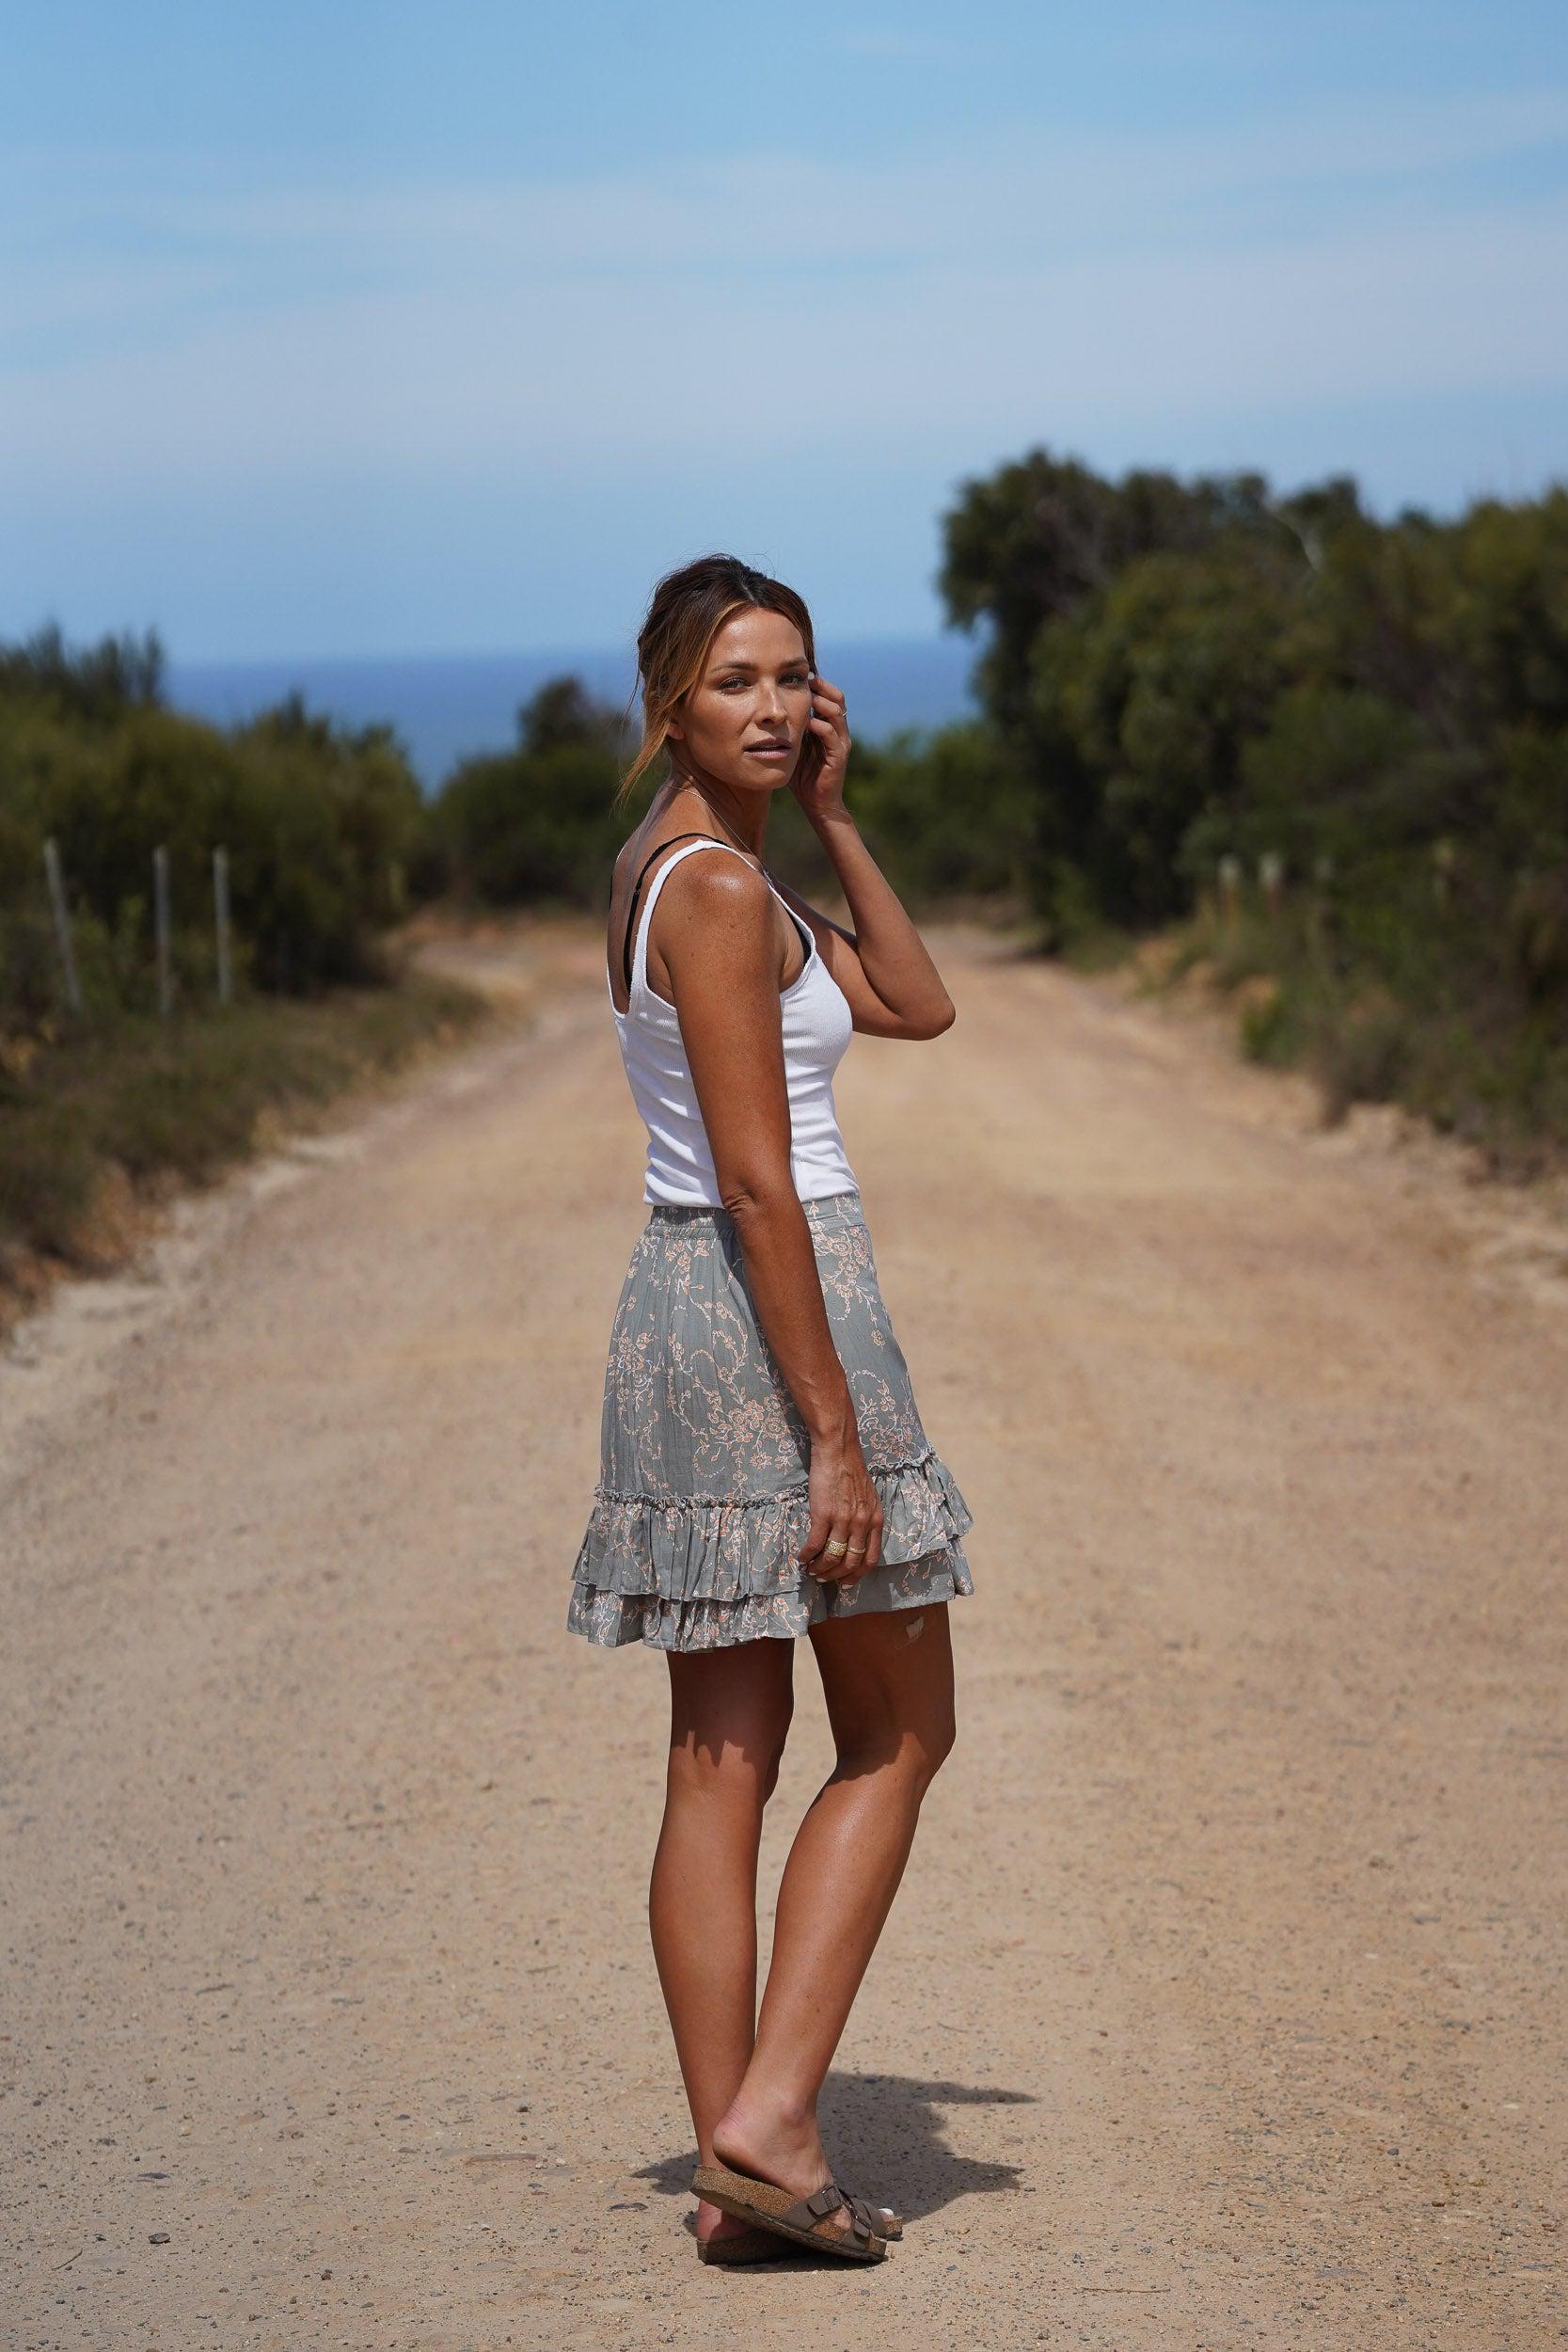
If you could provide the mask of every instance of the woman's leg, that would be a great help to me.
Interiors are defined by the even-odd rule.
[[[793,1640],[767,1638],[705,1652],[669,1653],[672,1719],[665,1810],[651,1875],[648,1915],[657,1967],[703,2164],[713,2161],[712,2126],[735,2095],[752,2053],[756,2017],[756,1872],[763,1808],[774,1786],[792,1708]],[[728,2234],[742,2226],[703,2201],[698,2209],[698,2235]]]
[[[719,2158],[804,2195],[832,2177],[816,2128],[817,2095],[903,1872],[925,1791],[954,1742],[953,1676],[947,1605],[824,1621],[811,1629],[837,1752],[836,1767],[808,1809],[788,1856],[778,1899],[772,1957],[752,2055],[738,2090],[713,2128]]]

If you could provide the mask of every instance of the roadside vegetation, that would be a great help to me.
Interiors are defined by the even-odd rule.
[[[388,936],[411,904],[406,869],[423,830],[423,799],[404,754],[387,728],[345,735],[293,699],[237,730],[220,731],[164,707],[158,639],[118,639],[74,653],[48,628],[24,644],[0,647],[0,1325],[60,1266],[100,1269],[119,1262],[144,1206],[178,1183],[202,1183],[359,1078],[395,1068],[426,1042],[466,1030],[485,1009],[468,990],[409,970]]]
[[[1234,998],[1243,1050],[1315,1072],[1330,1119],[1356,1101],[1396,1101],[1477,1145],[1497,1168],[1523,1173],[1568,1152],[1568,485],[1518,503],[1481,499],[1451,521],[1409,507],[1388,521],[1369,516],[1346,476],[1279,498],[1257,472],[1194,479],[1134,470],[1117,483],[1038,449],[965,485],[944,522],[940,586],[950,624],[979,632],[975,721],[853,748],[856,814],[885,870],[917,910],[961,904],[1022,917],[1042,950],[1105,967],[1158,938],[1171,980],[1197,972]],[[562,678],[522,712],[515,749],[458,771],[433,804],[428,882],[515,900],[599,904],[613,836],[603,819],[624,740],[616,719]],[[777,870],[805,891],[832,890],[832,875],[793,803],[782,797],[770,849]]]
[[[1233,999],[1243,1051],[1314,1072],[1330,1119],[1358,1101],[1395,1101],[1475,1145],[1499,1171],[1528,1173],[1568,1154],[1568,485],[1517,503],[1482,499],[1449,521],[1414,508],[1376,520],[1345,476],[1279,498],[1256,472],[1193,479],[1136,470],[1115,483],[1039,449],[966,485],[944,520],[940,587],[950,624],[978,632],[975,719],[853,748],[856,814],[885,870],[918,914],[963,908],[1012,922],[1043,951],[1106,967],[1159,943],[1158,967],[1171,985],[1196,975]],[[610,803],[632,742],[626,719],[562,675],[520,707],[513,744],[460,764],[427,799],[392,728],[342,729],[293,697],[244,725],[220,730],[166,707],[157,635],[71,650],[53,627],[0,652],[0,1286],[20,1251],[91,1260],[95,1199],[208,1174],[251,1146],[268,1113],[311,1101],[478,1016],[467,992],[414,976],[394,945],[404,919],[428,908],[600,909],[623,827]],[[832,870],[791,799],[782,794],[769,846],[776,870],[810,895],[832,894]]]
[[[1347,478],[1278,500],[1255,473],[1184,484],[1137,472],[1115,485],[1038,452],[966,490],[947,523],[942,588],[955,621],[991,624],[978,679],[992,723],[1033,787],[1029,894],[1047,946],[1087,956],[1163,931],[1171,978],[1196,968],[1237,996],[1244,1051],[1314,1071],[1330,1118],[1355,1101],[1396,1101],[1478,1146],[1498,1170],[1528,1173],[1568,1149],[1568,487],[1517,504],[1481,500],[1451,522],[1409,508],[1387,523],[1368,517]]]

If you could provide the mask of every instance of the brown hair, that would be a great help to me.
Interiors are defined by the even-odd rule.
[[[810,615],[802,599],[784,583],[727,554],[712,553],[665,575],[657,584],[636,644],[643,708],[641,741],[616,791],[613,807],[620,808],[668,739],[668,721],[684,695],[700,680],[711,644],[720,627],[736,611],[758,607],[782,612],[800,629],[809,665],[815,668],[815,640]]]

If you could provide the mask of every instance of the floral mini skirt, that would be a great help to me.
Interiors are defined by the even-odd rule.
[[[599,1478],[573,1576],[566,1628],[605,1647],[638,1642],[662,1649],[703,1650],[768,1636],[797,1637],[823,1619],[937,1604],[974,1592],[961,1541],[974,1514],[924,1432],[907,1365],[882,1299],[858,1189],[803,1201],[832,1338],[847,1378],[865,1463],[884,1515],[879,1565],[854,1581],[822,1581],[807,1574],[797,1557],[808,1533],[809,1434],[759,1327],[734,1217],[722,1208],[654,1204],[634,1246],[612,1324],[603,1397]]]

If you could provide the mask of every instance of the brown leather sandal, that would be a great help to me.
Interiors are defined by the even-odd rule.
[[[756,2261],[783,2259],[776,2233],[752,2226],[719,2238],[696,2241],[700,2261],[715,2265],[741,2265]],[[881,2233],[893,2242],[903,2235],[903,2218],[891,2209],[869,2203],[873,2218],[880,2222]]]
[[[863,2200],[847,2194],[832,2180],[805,2197],[794,2200],[786,2189],[717,2163],[695,2169],[691,2185],[696,2195],[736,2217],[794,2241],[852,2261],[874,2262],[885,2259],[889,2243],[882,2216]],[[828,2227],[829,2218],[842,2207],[848,2214],[848,2228]]]

